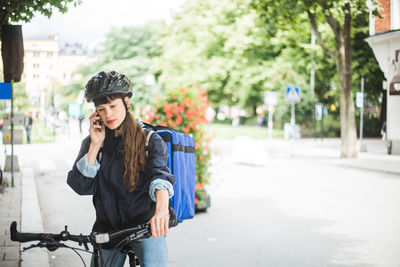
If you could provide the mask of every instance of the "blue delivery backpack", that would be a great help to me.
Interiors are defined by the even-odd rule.
[[[195,214],[195,150],[194,139],[190,136],[183,133],[172,128],[161,126],[159,125],[155,126],[142,122],[147,138],[147,146],[151,136],[155,132],[161,136],[165,143],[169,154],[167,165],[171,172],[175,176],[174,191],[174,195],[170,200],[171,207],[176,211],[178,223],[184,220],[193,218]]]

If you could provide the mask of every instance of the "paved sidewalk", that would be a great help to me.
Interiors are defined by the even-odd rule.
[[[20,244],[10,240],[10,226],[12,221],[16,221],[20,230],[21,223],[21,197],[22,193],[21,186],[21,173],[14,173],[15,182],[14,180],[15,186],[11,188],[11,174],[8,172],[4,172],[3,181],[10,181],[10,186],[4,188],[4,192],[0,194],[0,266],[5,267],[11,267],[19,266],[20,262]]]

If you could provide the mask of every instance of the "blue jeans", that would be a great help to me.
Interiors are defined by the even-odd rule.
[[[26,127],[26,129],[27,143],[30,144],[31,142],[31,137],[30,139],[31,132],[31,128],[30,127]]]
[[[156,238],[156,239],[152,237],[145,239],[141,242],[134,242],[130,244],[137,257],[139,258],[140,264],[141,267],[166,267],[168,264],[168,252],[167,247],[166,240],[164,236]],[[107,267],[122,267],[124,264],[126,258],[126,254],[121,254],[119,249],[115,249],[111,250],[102,250],[103,259]],[[95,266],[94,265],[94,256],[92,256],[91,263],[91,267]]]

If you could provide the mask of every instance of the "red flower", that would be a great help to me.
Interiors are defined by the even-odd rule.
[[[199,203],[198,202],[198,199],[196,197],[195,199],[195,204]]]
[[[189,126],[185,127],[183,131],[184,131],[185,134],[188,134],[190,130]]]
[[[178,115],[180,112],[181,111],[177,108],[173,110],[172,111],[174,115]]]
[[[164,105],[164,112],[166,113],[170,112],[171,108],[170,109],[170,104],[167,102],[165,102]]]
[[[182,122],[183,121],[181,116],[178,116],[176,120],[177,125],[180,125]]]

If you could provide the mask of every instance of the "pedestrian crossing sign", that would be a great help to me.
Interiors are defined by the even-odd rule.
[[[300,102],[300,89],[297,87],[287,87],[286,90],[286,101],[289,103],[293,103]]]

